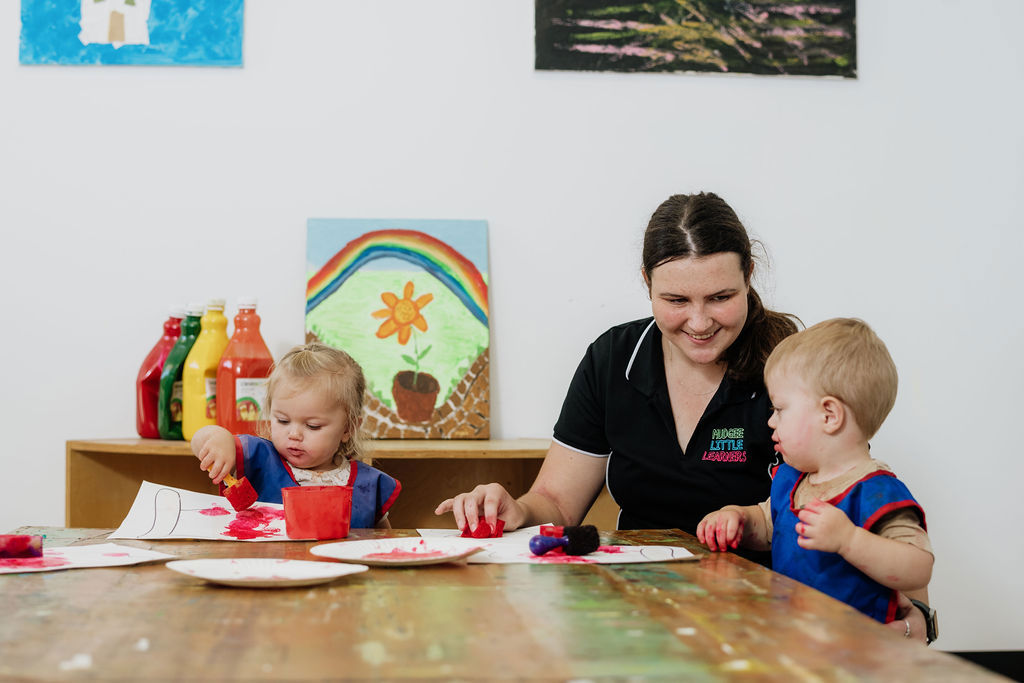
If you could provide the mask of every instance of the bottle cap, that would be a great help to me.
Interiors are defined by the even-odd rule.
[[[197,317],[202,315],[204,311],[204,305],[200,302],[190,302],[186,308],[187,315]]]
[[[207,309],[223,310],[225,306],[225,299],[221,298],[210,298],[207,303]]]
[[[185,317],[185,307],[179,304],[171,307],[169,312],[169,316],[180,320]]]
[[[243,296],[238,298],[238,308],[255,309],[257,306],[257,298],[250,296]]]

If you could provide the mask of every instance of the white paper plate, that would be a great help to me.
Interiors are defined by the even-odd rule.
[[[214,559],[180,560],[168,562],[165,566],[174,571],[222,585],[250,587],[288,587],[314,585],[328,582],[342,576],[368,570],[369,566],[354,564],[346,565],[324,562],[266,558],[237,558],[233,559]]]
[[[399,538],[375,539],[327,543],[314,546],[309,550],[312,554],[347,562],[357,562],[364,565],[379,566],[413,566],[437,564],[463,561],[470,556],[485,549],[481,546],[472,544],[474,539],[444,539],[412,537]]]

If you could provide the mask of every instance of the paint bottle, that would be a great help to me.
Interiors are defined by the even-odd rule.
[[[216,420],[218,424],[234,434],[257,434],[266,395],[266,386],[273,362],[273,358],[260,333],[260,317],[256,314],[256,298],[239,298],[238,312],[234,319],[234,332],[221,358],[217,372]]]
[[[225,299],[209,299],[206,310],[200,321],[200,332],[186,358],[182,376],[182,432],[184,440],[189,440],[203,426],[216,424],[216,374],[221,357],[229,341],[227,331],[228,320],[224,314]]]
[[[181,324],[181,333],[165,360],[160,376],[160,384],[157,408],[157,424],[160,439],[179,440],[183,439],[182,430],[182,374],[186,358],[200,331],[200,321],[203,311],[203,303],[192,302],[187,305],[185,317]]]
[[[180,335],[181,323],[185,316],[185,310],[179,306],[171,309],[168,319],[163,324],[163,335],[146,356],[138,372],[136,383],[136,422],[138,435],[143,438],[159,438],[158,419],[158,400],[161,374],[165,361]]]

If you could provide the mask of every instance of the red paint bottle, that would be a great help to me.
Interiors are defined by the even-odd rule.
[[[137,375],[136,388],[136,422],[138,434],[143,438],[160,439],[158,427],[158,400],[160,388],[160,378],[165,360],[181,333],[181,322],[185,316],[183,308],[175,306],[163,326],[163,335],[150,351],[144,360]]]
[[[272,356],[260,333],[260,319],[256,312],[256,298],[239,298],[238,312],[234,319],[234,332],[221,358],[217,372],[217,386],[216,409],[217,423],[233,434],[257,434],[266,397],[266,386],[273,361]]]

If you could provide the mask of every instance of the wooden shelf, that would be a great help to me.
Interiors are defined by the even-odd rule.
[[[388,516],[394,528],[441,528],[454,526],[452,515],[436,516],[432,512],[441,501],[483,483],[498,482],[516,497],[529,488],[538,473],[551,441],[543,439],[509,439],[500,440],[375,440],[370,443],[369,455],[375,466],[401,481],[403,490]],[[217,490],[201,470],[187,442],[129,438],[125,439],[73,440],[66,442],[66,523],[68,527],[117,528],[127,514],[143,480],[189,490],[215,494]],[[585,521],[603,528],[614,528],[617,509],[605,490]]]
[[[374,459],[508,459],[512,458],[531,459],[544,459],[551,440],[537,439],[511,439],[505,440],[370,440],[369,456]],[[75,440],[67,442],[67,447],[81,453],[126,454],[194,457],[188,442],[134,438],[121,439]]]

